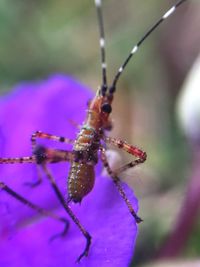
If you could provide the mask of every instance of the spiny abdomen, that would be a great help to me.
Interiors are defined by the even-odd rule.
[[[70,200],[74,202],[81,202],[82,198],[89,193],[92,189],[94,185],[94,179],[95,175],[94,172],[94,166],[89,164],[74,162],[71,166],[68,179],[68,192]]]

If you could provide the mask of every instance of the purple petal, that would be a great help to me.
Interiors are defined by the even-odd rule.
[[[50,218],[38,218],[35,212],[17,201],[4,192],[0,192],[0,215],[1,219],[0,238],[0,266],[4,267],[43,266],[53,267],[62,266],[70,267],[77,266],[109,266],[128,266],[132,257],[137,233],[137,227],[134,219],[130,214],[125,204],[111,179],[97,174],[94,190],[82,201],[81,205],[72,204],[71,208],[91,235],[93,239],[88,257],[83,258],[79,265],[74,263],[85,247],[85,239],[74,223],[70,221],[70,227],[66,236],[49,242],[51,236],[62,231],[63,225],[59,222],[55,221]],[[70,121],[71,120],[79,124],[84,120],[87,100],[92,97],[92,93],[82,85],[68,77],[57,74],[46,81],[38,83],[25,83],[20,85],[10,94],[0,100],[0,148],[2,157],[29,156],[31,152],[30,137],[33,132],[38,130],[74,139],[77,131]],[[37,178],[36,168],[31,164],[20,164],[8,165],[0,165],[1,179],[15,190],[35,203],[62,216],[69,217],[64,212],[45,178],[42,184],[34,189],[24,186],[24,182],[32,181]],[[66,195],[66,181],[69,165],[64,163],[50,165],[51,171],[64,195]],[[138,205],[132,191],[126,187],[126,192],[136,211]],[[69,150],[69,146],[52,142],[41,141],[46,145]],[[100,173],[99,165],[97,173]]]

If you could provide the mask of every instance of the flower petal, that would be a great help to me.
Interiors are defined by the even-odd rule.
[[[38,130],[75,139],[75,130],[69,119],[80,124],[84,118],[86,108],[85,104],[92,95],[85,87],[68,77],[56,75],[43,82],[37,83],[25,83],[20,85],[9,95],[0,100],[0,128],[1,156],[26,156],[31,155],[29,140],[28,139],[34,131]],[[0,266],[6,267],[41,266],[55,267],[60,266],[78,266],[75,262],[78,256],[82,253],[85,246],[86,240],[77,227],[69,218],[70,228],[65,237],[49,242],[50,237],[62,230],[62,224],[49,218],[38,218],[34,212],[17,201],[4,192],[0,192],[0,214],[1,218],[0,239]],[[92,237],[92,242],[88,257],[83,258],[79,266],[96,266],[109,267],[128,266],[131,260],[137,234],[137,226],[134,220],[111,179],[97,174],[95,185],[91,193],[83,199],[81,205],[71,204],[72,209],[82,224]],[[1,180],[5,182],[11,187],[35,203],[67,218],[69,217],[63,210],[45,178],[42,184],[35,189],[24,186],[22,183],[36,179],[36,168],[31,164],[15,164],[11,166],[6,164],[1,166]],[[49,166],[63,194],[65,195],[68,167],[66,163],[60,163]],[[137,212],[138,204],[131,189],[124,185],[128,197]],[[51,146],[68,149],[68,145],[59,144],[51,142],[41,142]]]

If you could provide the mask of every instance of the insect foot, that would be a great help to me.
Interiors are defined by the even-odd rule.
[[[91,240],[92,238],[89,233],[85,233],[85,236],[87,240],[86,245],[86,246],[83,252],[78,258],[76,262],[79,263],[81,259],[85,256],[87,257],[88,255],[91,243]]]

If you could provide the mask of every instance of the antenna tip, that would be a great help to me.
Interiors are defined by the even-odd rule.
[[[95,0],[96,7],[97,5],[98,7],[101,6],[101,0]]]

